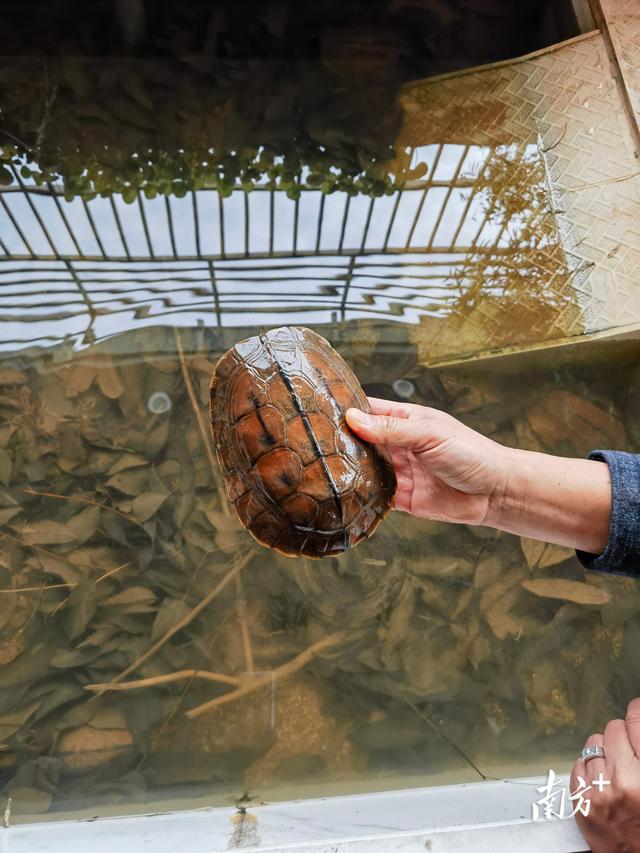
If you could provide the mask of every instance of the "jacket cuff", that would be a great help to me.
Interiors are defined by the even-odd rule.
[[[591,570],[612,574],[640,577],[640,455],[617,451],[593,450],[587,458],[604,462],[608,465],[610,471],[612,492],[612,513],[609,539],[605,551],[598,556],[576,550],[577,557],[584,567]]]

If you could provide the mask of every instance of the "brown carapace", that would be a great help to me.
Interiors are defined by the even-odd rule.
[[[391,506],[397,483],[391,462],[382,450],[359,439],[346,425],[345,412],[350,406],[369,411],[368,401],[352,370],[326,340],[306,327],[282,327],[242,341],[226,352],[217,363],[211,385],[211,418],[218,460],[224,475],[227,492],[243,524],[259,542],[287,556],[302,555],[315,558],[340,554],[371,535]]]

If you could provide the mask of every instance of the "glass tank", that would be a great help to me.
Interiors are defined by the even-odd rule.
[[[599,728],[633,697],[640,624],[640,591],[630,579],[586,573],[569,550],[493,531],[390,514],[373,537],[346,554],[317,561],[285,557],[258,545],[238,522],[226,497],[210,431],[209,386],[216,360],[239,339],[282,324],[309,326],[327,338],[353,368],[368,395],[442,408],[479,431],[511,446],[579,456],[597,447],[640,450],[640,349],[634,342],[574,342],[589,328],[576,285],[588,271],[566,248],[550,186],[547,152],[533,124],[508,132],[495,111],[473,112],[465,69],[485,64],[507,75],[511,59],[580,35],[571,4],[477,0],[442,2],[187,3],[178,8],[102,3],[81,9],[61,0],[47,3],[25,31],[19,9],[2,10],[0,78],[0,786],[7,821],[17,821],[271,800],[517,776],[566,769],[586,735]]]

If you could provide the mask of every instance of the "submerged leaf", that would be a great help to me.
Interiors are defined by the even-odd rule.
[[[575,551],[570,548],[552,544],[547,544],[541,557],[538,564],[538,568],[543,568],[555,565],[575,557]]]
[[[528,566],[532,568],[536,567],[545,549],[545,543],[541,541],[527,538],[522,536],[520,539],[520,544]]]
[[[0,371],[0,385],[9,385],[24,384],[28,382],[28,374],[24,371],[11,368],[2,368]]]
[[[551,579],[541,578],[524,580],[521,586],[538,596],[564,600],[586,605],[606,605],[612,598],[607,591],[586,583],[562,579]]]
[[[23,685],[31,685],[50,673],[50,659],[55,651],[48,642],[40,642],[31,646],[22,654],[9,664],[0,669],[0,690],[14,689]]]
[[[131,503],[129,511],[136,520],[141,523],[147,520],[156,513],[156,512],[169,496],[168,494],[149,492],[144,492],[136,497]]]
[[[0,481],[4,486],[9,486],[13,467],[13,458],[11,452],[0,447]]]
[[[0,743],[6,742],[14,734],[21,729],[28,719],[32,716],[39,706],[39,702],[33,702],[18,710],[0,716]]]
[[[185,616],[191,609],[183,600],[166,597],[163,601],[157,612],[156,618],[153,623],[151,634],[151,642],[153,643],[162,636]]]
[[[125,387],[120,377],[118,370],[113,365],[105,366],[100,368],[97,374],[97,381],[101,391],[107,397],[111,399],[117,399],[124,393]]]
[[[104,648],[89,647],[82,649],[67,649],[59,651],[52,657],[51,662],[52,666],[59,669],[76,669],[92,663],[99,657],[105,653]]]
[[[139,586],[134,586],[123,590],[103,600],[102,604],[105,606],[137,604],[148,604],[156,600],[156,596],[150,588]]]
[[[51,520],[45,519],[40,521],[31,523],[23,529],[23,538],[26,544],[31,545],[47,545],[66,544],[74,541],[76,537],[74,532],[66,525]]]
[[[7,524],[10,520],[23,511],[21,507],[10,507],[6,508],[0,509],[0,526]]]
[[[83,579],[83,573],[79,568],[63,556],[52,553],[44,553],[39,551],[34,558],[41,567],[43,571],[56,576],[66,583],[73,584]]]
[[[122,471],[132,468],[148,464],[148,460],[143,456],[139,454],[125,452],[117,459],[109,469],[108,473],[114,475]]]
[[[531,568],[543,568],[552,566],[570,559],[574,556],[574,551],[569,548],[557,545],[549,544],[536,540],[520,537],[520,544],[528,565]]]
[[[72,397],[84,392],[90,388],[97,374],[97,369],[90,365],[80,363],[73,368],[65,378],[65,383],[67,395]]]
[[[107,481],[106,485],[131,496],[139,495],[144,489],[148,480],[148,472],[147,468],[136,467],[116,474]]]
[[[100,507],[89,507],[74,516],[66,523],[66,527],[73,533],[77,542],[82,544],[88,540],[94,534],[98,527],[100,522]]]
[[[55,711],[73,701],[85,698],[85,692],[82,686],[75,681],[64,680],[43,698],[34,716],[34,722]]]
[[[18,426],[11,424],[6,424],[0,427],[0,447],[6,447],[12,436],[15,432]]]
[[[72,591],[67,600],[63,626],[71,640],[84,633],[95,611],[97,600],[95,582],[86,580],[77,585]]]
[[[485,617],[495,636],[500,640],[504,640],[506,636],[510,634],[516,636],[521,632],[521,622],[510,613],[510,609],[517,600],[521,593],[520,589],[517,586],[512,588],[499,600],[485,611]]]

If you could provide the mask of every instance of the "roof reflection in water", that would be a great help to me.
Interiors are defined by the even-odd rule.
[[[459,307],[474,279],[468,275],[470,261],[480,259],[484,276],[497,258],[509,256],[532,241],[530,212],[503,202],[511,194],[535,199],[539,209],[544,192],[544,171],[535,145],[508,146],[498,149],[471,145],[439,144],[413,150],[413,163],[426,162],[428,175],[390,196],[377,198],[304,190],[299,200],[290,200],[284,192],[257,187],[251,194],[238,189],[224,200],[213,190],[198,190],[181,198],[161,196],[125,204],[120,197],[64,200],[60,186],[38,187],[16,174],[16,183],[0,192],[0,345],[7,349],[72,339],[81,344],[99,340],[135,326],[165,324],[226,326],[324,323],[361,317],[379,317],[415,323],[423,316],[442,317]],[[496,158],[511,165],[499,189],[488,178],[488,163]],[[527,187],[504,185],[519,180]],[[548,242],[551,231],[536,239]],[[500,295],[499,283],[491,295]]]

